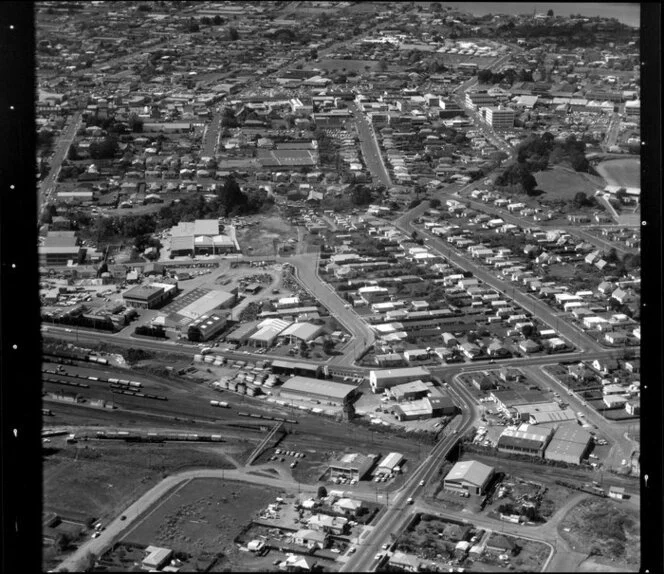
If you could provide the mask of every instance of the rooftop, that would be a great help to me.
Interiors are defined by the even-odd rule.
[[[446,476],[444,481],[464,481],[477,486],[482,486],[490,476],[493,471],[493,468],[477,461],[463,461],[455,464],[454,466]]]

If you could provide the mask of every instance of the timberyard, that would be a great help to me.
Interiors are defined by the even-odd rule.
[[[280,494],[277,490],[261,486],[216,479],[193,479],[171,491],[130,531],[124,536],[123,541],[134,544],[163,546],[193,556],[215,554],[223,554],[224,565],[238,566],[245,557],[241,555],[233,541],[252,517]]]

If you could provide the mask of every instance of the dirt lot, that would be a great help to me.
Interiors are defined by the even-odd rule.
[[[590,499],[582,502],[570,511],[559,525],[559,532],[568,542],[574,551],[589,551],[591,555],[601,559],[613,560],[615,566],[621,566],[624,570],[637,571],[640,560],[640,541],[639,518],[637,513],[616,502],[605,499]]]
[[[569,201],[573,199],[577,192],[583,192],[590,196],[597,190],[604,188],[604,183],[601,178],[585,174],[578,173],[558,167],[554,167],[545,171],[537,172],[535,176],[538,184],[538,188],[544,192],[544,196],[539,196],[544,200],[560,200]],[[591,180],[597,182],[592,184]]]
[[[243,253],[247,255],[259,255],[272,256],[276,255],[276,247],[277,243],[281,246],[290,239],[298,240],[298,232],[296,228],[286,222],[281,217],[274,215],[263,217],[258,218],[259,223],[237,229],[237,238]]]
[[[240,554],[233,541],[251,516],[276,498],[280,494],[275,490],[229,481],[214,479],[193,479],[172,492],[132,530],[123,539],[127,541],[144,545],[153,544],[167,547],[196,556],[200,554],[221,553],[225,555],[224,565],[233,566],[237,565]]]
[[[89,442],[70,445],[44,458],[43,470],[44,508],[66,516],[71,512],[82,513],[101,519],[113,516],[168,474],[189,467],[234,468],[232,464],[221,454],[190,446],[178,445],[158,446],[142,444],[102,444]]]

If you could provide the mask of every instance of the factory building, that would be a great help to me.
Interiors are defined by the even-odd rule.
[[[530,456],[543,457],[545,449],[551,439],[552,433],[552,428],[532,427],[531,425],[523,424],[517,428],[509,427],[503,431],[498,440],[497,447],[500,452],[529,455]]]
[[[203,315],[189,324],[187,332],[188,340],[196,342],[203,342],[212,338],[223,330],[227,323],[227,317],[217,314],[210,315]]]
[[[577,465],[581,464],[581,460],[586,456],[591,444],[591,436],[587,431],[575,424],[566,424],[560,426],[556,431],[554,436],[548,445],[545,452],[544,458],[548,460],[564,462]]]
[[[367,474],[373,465],[375,459],[358,453],[344,454],[340,459],[334,461],[329,464],[330,478],[340,477],[358,480],[362,480]]]
[[[173,298],[178,291],[177,284],[166,284],[155,283],[145,286],[138,286],[131,288],[123,293],[123,299],[126,305],[137,308],[148,309],[154,309],[162,306]]]
[[[494,474],[494,469],[477,461],[465,461],[456,463],[444,479],[444,489],[456,492],[466,493],[476,495],[484,494]]]
[[[316,401],[341,405],[352,402],[357,392],[357,387],[350,385],[322,379],[311,378],[302,376],[293,376],[282,385],[279,395],[283,399],[291,399]]]
[[[271,366],[273,374],[286,375],[301,375],[305,377],[320,378],[323,371],[322,367],[319,365],[309,363],[283,360],[274,360]]]
[[[378,464],[374,475],[382,475],[386,474],[397,473],[401,471],[401,466],[404,460],[403,454],[396,452],[391,452],[384,457]]]
[[[412,367],[408,368],[379,370],[371,370],[369,380],[372,392],[377,393],[403,383],[411,382],[416,380],[425,381],[431,380],[431,374],[426,368],[420,367]]]

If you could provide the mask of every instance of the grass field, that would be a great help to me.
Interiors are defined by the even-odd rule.
[[[352,72],[359,72],[363,73],[369,69],[369,71],[377,71],[379,66],[380,60],[357,60],[335,59],[329,59],[325,58],[311,64],[311,68],[315,67],[327,72],[333,71],[349,73]]]
[[[538,172],[534,174],[537,181],[538,188],[545,193],[539,198],[546,201],[557,200],[571,201],[578,192],[584,192],[589,196],[593,195],[595,191],[604,187],[604,183],[602,179],[598,177],[579,173],[559,167],[555,167],[544,171]]]
[[[222,552],[229,560],[239,554],[233,540],[258,510],[273,502],[278,495],[277,491],[263,487],[216,479],[194,479],[170,492],[155,509],[147,514],[143,520],[124,537],[125,541],[140,544],[154,544],[167,547],[193,555]]]
[[[560,533],[568,542],[574,551],[589,552],[591,556],[613,559],[618,565],[622,565],[626,568],[637,569],[640,562],[640,533],[639,518],[636,513],[628,510],[618,503],[604,499],[588,499],[573,508],[561,522],[559,526]]]
[[[640,187],[640,159],[626,158],[606,161],[599,164],[596,169],[610,185],[617,185],[625,187]]]
[[[69,511],[101,519],[114,516],[166,475],[190,467],[234,468],[223,455],[187,445],[176,445],[160,446],[141,444],[107,444],[80,443],[75,446],[69,446],[44,459],[43,470],[43,484],[44,508],[67,516]]]

